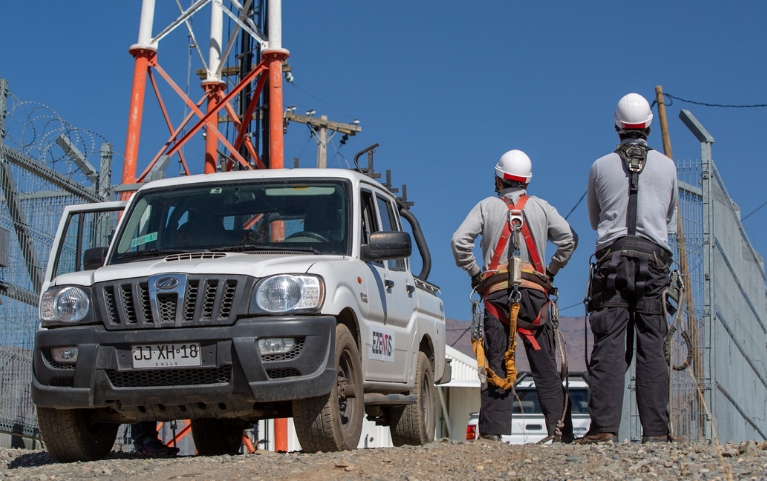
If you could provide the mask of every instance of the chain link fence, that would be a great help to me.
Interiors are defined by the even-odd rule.
[[[0,77],[0,212],[0,225],[7,233],[7,261],[0,269],[0,403],[0,432],[34,438],[39,438],[31,397],[32,365],[31,355],[38,323],[38,298],[58,224],[66,205],[100,201],[111,186],[101,186],[94,165],[111,172],[111,146],[96,133],[74,127],[52,109],[39,103],[21,100],[10,92],[6,81]]]
[[[684,308],[678,317],[670,346],[671,364],[680,367],[689,362],[689,367],[671,372],[669,415],[673,433],[688,441],[767,440],[767,349],[767,295],[763,258],[753,248],[741,224],[739,207],[729,194],[712,158],[713,138],[689,111],[681,110],[680,118],[701,143],[701,160],[676,161],[679,185],[678,230],[670,239],[680,273],[685,284]],[[633,441],[641,441],[641,428],[634,395],[630,392],[630,407],[629,438]],[[628,391],[635,391],[633,365],[629,377]]]

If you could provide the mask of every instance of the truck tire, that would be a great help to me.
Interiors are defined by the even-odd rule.
[[[364,412],[363,381],[360,356],[353,336],[345,325],[340,324],[335,327],[335,361],[337,376],[337,383],[329,394],[318,397],[293,401],[293,415],[297,437],[304,452],[332,452],[356,449],[361,435]]]
[[[198,454],[205,456],[228,455],[235,455],[239,453],[242,444],[243,432],[245,428],[245,424],[241,422],[235,422],[217,419],[191,419],[193,441]]]
[[[38,423],[46,448],[53,458],[60,462],[93,461],[100,460],[109,454],[114,444],[119,426],[119,424],[115,424],[89,421],[89,410],[81,409],[59,409],[38,407],[37,412]]]
[[[417,403],[409,405],[387,409],[391,435],[394,446],[413,445],[422,445],[434,441],[436,414],[436,388],[434,384],[434,374],[431,363],[425,353],[419,351],[416,369],[416,382],[411,394],[417,395]]]

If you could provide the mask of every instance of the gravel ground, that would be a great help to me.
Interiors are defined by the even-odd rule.
[[[732,479],[767,480],[767,442],[717,445],[698,443],[691,444],[679,443],[657,445],[613,444],[585,446],[571,445],[510,445],[487,441],[461,442],[440,440],[425,446],[358,450],[352,452],[311,454],[295,453],[281,454],[265,451],[236,456],[188,457],[158,459],[142,458],[123,453],[112,453],[108,459],[95,462],[64,464],[57,463],[44,451],[0,449],[0,477],[39,480],[99,479],[208,480],[239,479],[260,480],[330,479],[349,480],[366,479],[387,481],[396,480],[410,481],[439,479],[472,480],[529,480],[568,479],[621,480]]]

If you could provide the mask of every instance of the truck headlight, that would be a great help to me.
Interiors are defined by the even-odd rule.
[[[257,284],[251,303],[251,312],[284,313],[295,311],[310,311],[318,309],[322,304],[324,296],[324,284],[321,278],[308,275],[277,275],[262,280]]]
[[[54,324],[67,323],[75,323],[90,317],[91,312],[90,305],[90,297],[87,291],[78,287],[70,286],[65,287],[53,287],[49,289],[42,295],[39,310],[40,318],[43,326]]]

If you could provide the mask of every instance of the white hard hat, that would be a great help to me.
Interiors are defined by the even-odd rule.
[[[615,124],[620,130],[633,129],[645,129],[650,127],[653,116],[650,106],[646,99],[641,95],[634,93],[629,93],[620,99],[617,105],[614,116]]]
[[[507,182],[512,181],[521,182],[525,184],[529,183],[532,177],[532,166],[531,161],[525,153],[519,150],[510,150],[502,155],[495,168],[496,176]]]

